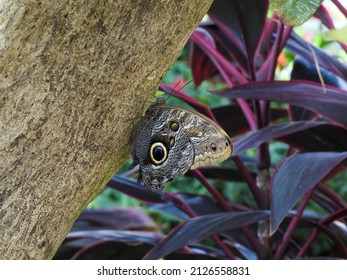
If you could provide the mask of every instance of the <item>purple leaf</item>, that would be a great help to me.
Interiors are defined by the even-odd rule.
[[[238,48],[235,44],[217,25],[212,22],[210,23],[204,23],[200,25],[204,29],[208,30],[215,40],[216,46],[220,53],[225,57],[232,63],[237,63],[239,69],[246,75],[248,75],[247,72],[247,59],[243,52]]]
[[[336,209],[334,211],[340,208],[342,208],[346,207],[347,202],[345,202],[343,197],[340,196],[328,187],[323,184],[319,183],[317,187],[318,192],[316,192],[313,194],[321,195],[325,197],[331,201]]]
[[[223,78],[229,75],[232,76],[235,81],[239,83],[245,83],[247,80],[238,70],[220,51],[216,49],[215,45],[210,42],[205,40],[207,39],[198,32],[194,32],[190,38],[191,42],[197,44],[206,55],[207,55]]]
[[[141,260],[151,246],[143,243],[130,244],[114,241],[105,241],[101,240],[93,243],[88,246],[82,248],[74,253],[69,259],[76,260],[128,260],[126,259],[135,260]]]
[[[305,80],[314,82],[321,83],[321,78],[326,85],[334,86],[343,89],[347,90],[346,83],[340,77],[328,71],[321,67],[319,73],[315,64],[308,61],[299,56],[295,56],[294,62],[293,69],[291,73],[291,80]],[[311,111],[297,106],[290,106],[290,112],[293,120],[310,120],[318,116]]]
[[[305,255],[307,250],[311,245],[315,239],[321,232],[325,232],[333,241],[335,241],[336,245],[335,247],[340,249],[344,258],[347,258],[347,252],[345,244],[346,244],[334,231],[341,232],[339,234],[345,238],[347,237],[346,233],[345,225],[340,222],[334,224],[334,221],[342,220],[342,219],[346,218],[347,212],[347,208],[343,208],[320,220],[320,223],[313,223],[316,228],[314,230],[311,235],[306,241],[304,245],[301,249],[297,257],[301,257]],[[326,226],[329,225],[329,227]]]
[[[86,231],[70,232],[67,236],[67,241],[74,239],[85,239],[106,240],[117,241],[122,242],[135,243],[142,242],[140,243],[156,244],[162,237],[162,235],[150,232],[144,231],[131,231],[109,230],[94,230],[90,231]]]
[[[305,41],[299,36],[293,32],[292,32],[290,37],[287,42],[286,48],[301,56],[312,63],[315,63],[315,58],[312,53],[314,51],[318,61],[319,66],[339,76],[345,80],[347,79],[347,66],[338,61],[337,59],[329,55]]]
[[[255,51],[257,47],[259,39],[260,38],[267,14],[268,6],[268,1],[264,0],[235,0],[231,1],[227,0],[215,0],[212,5],[208,13],[212,20],[227,34],[231,37],[235,38],[234,43],[238,43],[240,47],[243,46],[244,52],[248,57],[249,60],[253,60]]]
[[[166,203],[168,204],[146,204],[145,207],[154,211],[162,213],[166,213],[173,216],[183,220],[185,220],[189,219],[189,215],[175,205],[171,203]]]
[[[313,187],[323,179],[342,161],[347,157],[347,152],[342,153],[324,152],[318,153],[308,153],[295,155],[285,160],[278,166],[274,172],[271,183],[271,219],[270,232],[273,233],[277,230],[278,226],[302,195],[307,191]]]
[[[57,252],[54,257],[55,260],[65,260],[69,259],[78,260],[117,260],[134,259],[141,260],[148,251],[152,246],[144,243],[129,244],[116,241],[100,240],[84,239],[80,239],[65,243],[61,246]]]
[[[321,151],[342,152],[347,150],[347,131],[341,127],[335,126],[328,124],[324,124],[304,130],[285,135],[277,139],[278,140],[284,142],[297,148],[303,151]]]
[[[191,67],[194,80],[195,87],[197,87],[205,80],[217,72],[217,68],[216,68],[211,60],[200,47],[200,46],[192,41],[190,41],[190,47],[189,62]],[[208,31],[202,28],[197,28],[194,32],[200,32],[205,39],[210,41],[211,45],[215,44],[213,38]]]
[[[214,214],[223,212],[223,210],[222,206],[209,196],[201,195],[183,194],[179,194],[180,199],[184,201],[193,211],[197,216],[201,216],[210,214]]]
[[[324,68],[320,66],[320,73],[318,73],[317,66],[314,64],[299,56],[295,56],[294,62],[293,69],[291,73],[291,80],[305,80],[318,83],[321,83],[321,78],[327,86],[328,85],[343,89],[346,87],[346,83],[338,76],[332,73]]]
[[[142,259],[148,251],[154,244],[158,243],[162,236],[158,234],[144,231],[113,231],[107,230],[99,231],[94,230],[92,231],[86,231],[70,233],[56,254],[54,259],[101,259],[118,259],[122,260],[129,259]],[[184,249],[177,253],[170,254],[166,259],[192,259],[196,260],[203,259],[219,259],[217,255],[223,255],[219,250],[205,246],[200,248],[188,250]]]
[[[329,227],[322,229],[319,222],[322,221],[323,217],[315,212],[309,211],[305,211],[299,218],[298,224],[298,228],[306,231],[298,238],[303,241],[300,242],[307,241],[308,236],[306,234],[312,231],[312,228],[316,227],[320,229],[320,233],[325,232],[331,239],[336,244],[336,248],[342,248],[346,247],[340,245],[343,244],[343,240],[334,232],[341,232],[341,236],[345,235],[346,237],[345,231],[343,234],[340,229],[345,227],[341,222],[339,227],[337,224],[331,223]],[[296,211],[290,211],[287,216],[282,222],[280,226],[276,232],[271,238],[273,243],[280,243],[283,239],[283,234],[286,230],[290,224],[291,219],[288,218],[296,215]],[[297,258],[297,255],[301,249],[301,247],[298,247],[298,240],[291,239],[289,245],[286,250],[286,254],[285,258],[289,258],[292,259]],[[314,233],[315,231],[318,229],[314,229]]]
[[[123,259],[142,259],[143,257],[153,245],[157,243],[162,237],[161,235],[155,233],[144,231],[130,231],[108,230],[92,230],[88,231],[70,232],[62,245],[57,252],[54,258],[57,259]]]
[[[289,109],[291,117],[291,120],[296,121],[307,121],[312,120],[318,117],[315,113],[311,111],[301,107],[293,105],[290,105]]]
[[[337,210],[339,207],[339,206],[336,202],[320,193],[313,193],[312,196],[312,200],[314,201],[324,209],[329,212],[333,212]]]
[[[220,92],[221,95],[231,98],[241,98],[282,102],[303,107],[323,116],[335,123],[347,127],[347,92],[335,87],[325,87],[325,93],[321,85],[313,82],[283,81],[276,81],[274,82],[260,82],[250,83],[246,85],[240,85]]]
[[[163,203],[170,202],[171,198],[163,192],[158,190],[154,191],[147,189],[142,185],[137,184],[136,182],[127,178],[120,176],[115,176],[107,183],[107,187],[117,190],[141,201],[156,203]]]
[[[73,231],[80,230],[83,228],[91,229],[95,228],[122,229],[154,229],[157,227],[153,220],[146,214],[138,208],[132,207],[108,207],[110,208],[96,209],[88,209],[84,210],[75,223],[72,229]]]
[[[315,11],[314,16],[321,20],[324,25],[328,28],[330,29],[334,29],[335,28],[334,23],[327,9],[322,5],[320,5],[318,9]]]
[[[232,137],[248,132],[250,128],[241,108],[237,105],[225,105],[227,106],[222,106],[214,108],[212,110],[218,122],[228,134]],[[271,121],[276,121],[280,119],[287,118],[288,116],[286,109],[277,108],[273,108],[271,112]]]
[[[328,122],[301,121],[300,122],[296,122],[281,124],[274,125],[266,127],[254,132],[250,135],[244,138],[234,141],[234,150],[233,155],[239,154],[251,148],[256,147],[260,145],[276,138],[285,136],[289,134],[325,124]]]
[[[206,178],[211,179],[216,179],[228,181],[240,182],[244,182],[244,178],[238,169],[233,168],[229,167],[212,166],[209,166],[205,167],[200,167],[199,170]],[[186,175],[186,176],[190,176],[194,177],[194,175],[190,173],[192,171],[188,171]],[[251,171],[250,172],[254,179],[256,177],[256,173]]]
[[[178,194],[178,197],[198,216],[199,216],[224,212],[220,204],[219,204],[209,196],[200,195],[182,194]],[[171,203],[165,204],[150,204],[145,206],[156,211],[164,212],[179,218],[183,220],[188,220],[189,216],[175,205]],[[223,232],[223,236],[229,238],[233,243],[237,243],[251,249],[254,249],[245,235],[241,234],[240,236],[240,232],[237,228],[226,232]],[[243,206],[233,204],[233,208],[237,211],[247,211],[250,209]]]
[[[203,195],[181,194],[175,195],[184,202],[198,217],[203,215],[219,213],[223,212],[223,208],[214,200],[211,197]],[[188,215],[171,203],[165,204],[150,204],[145,206],[149,208],[162,211],[169,214],[173,215],[182,219],[187,220],[190,218]]]
[[[278,21],[278,17],[274,14],[267,22],[273,21],[274,26],[267,23],[266,26],[266,30],[264,30],[261,40],[262,45],[260,47],[258,51],[257,69],[258,69],[256,77],[258,81],[267,80],[274,80],[274,72],[276,67],[277,61],[278,56],[286,43],[289,37],[292,32],[292,27],[285,27],[280,23]],[[269,42],[269,38],[267,38],[271,36],[271,40]],[[271,29],[276,28],[275,31]],[[266,51],[264,53],[264,46]]]
[[[194,243],[202,239],[210,236],[214,234],[245,226],[259,221],[268,217],[268,211],[254,211],[256,212],[227,213],[213,214],[194,218],[181,224],[174,230],[157,244],[146,256],[145,259],[158,259],[186,245]]]
[[[195,99],[181,91],[174,91],[174,87],[166,84],[160,83],[160,89],[168,94],[172,94],[172,92],[176,92],[174,96],[180,99],[188,104],[199,112],[205,115],[210,118],[216,122],[231,136],[235,136],[242,133],[246,132],[250,130],[250,128],[242,110],[239,105],[230,105],[222,106],[211,109],[205,105],[195,100]],[[287,110],[279,108],[272,108],[271,121],[275,121],[287,117]],[[230,120],[234,120],[231,122]]]

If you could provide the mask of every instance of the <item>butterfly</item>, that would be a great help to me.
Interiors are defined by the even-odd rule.
[[[233,146],[230,138],[227,134],[220,126],[204,115],[182,107],[165,105],[165,99],[160,98],[148,108],[137,130],[131,147],[131,151],[133,158],[133,163],[130,168],[140,164],[138,182],[139,183],[143,182],[146,187],[153,190],[158,189],[164,189],[166,183],[172,181],[175,177],[184,175],[190,169],[194,169],[211,164],[215,164],[223,161],[227,159],[231,156],[233,150]]]

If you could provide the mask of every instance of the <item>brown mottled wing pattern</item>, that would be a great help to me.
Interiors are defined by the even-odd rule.
[[[229,137],[223,129],[219,125],[215,123],[210,119],[199,113],[195,112],[191,114],[189,120],[185,127],[192,142],[194,147],[194,159],[193,163],[189,169],[194,169],[208,165],[217,163],[221,162],[225,160],[231,156],[233,150],[233,146]],[[184,111],[191,112],[183,108],[180,110]]]
[[[231,140],[222,128],[206,117],[200,114],[183,108],[171,106],[166,106],[155,103],[147,111],[139,129],[137,132],[135,142],[132,149],[132,153],[134,160],[134,165],[140,164],[140,173],[138,181],[143,181],[145,186],[152,189],[163,189],[166,183],[174,179],[175,177],[184,175],[188,170],[211,164],[220,162],[230,157],[232,150]],[[163,143],[167,150],[167,159],[161,164],[153,164],[150,155],[150,148],[153,143]],[[170,125],[175,122],[175,129]]]
[[[172,120],[176,120],[180,112],[177,110],[170,110],[165,106],[160,106],[152,105],[147,112],[140,128],[137,134],[135,148],[134,146],[133,156],[140,165],[140,170],[139,181],[143,181],[145,186],[152,189],[163,189],[166,183],[172,180],[176,177],[185,174],[193,162],[194,153],[192,143],[187,132],[181,124],[184,120],[184,116],[178,121],[179,127],[177,131],[172,131],[167,123]],[[168,159],[162,164],[157,166],[151,162],[149,152],[151,144],[155,142],[162,142],[168,149]],[[174,139],[174,143],[172,147],[170,147],[170,143],[171,139]]]

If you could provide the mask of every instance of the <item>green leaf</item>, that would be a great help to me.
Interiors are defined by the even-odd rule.
[[[340,29],[330,30],[325,32],[324,34],[326,38],[331,39],[347,44],[347,25],[344,26],[344,27]]]
[[[302,24],[310,18],[318,8],[323,1],[324,0],[271,0],[271,4],[274,10],[278,15],[283,24],[289,26],[298,26]]]

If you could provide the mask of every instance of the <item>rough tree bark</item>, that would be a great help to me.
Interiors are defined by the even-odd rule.
[[[106,183],[127,158],[130,136],[139,119],[155,90],[160,79],[182,49],[190,34],[205,14],[212,1],[190,0],[87,1],[81,0],[39,1],[31,0],[23,1],[3,0],[0,4],[0,259],[46,259],[52,257],[77,217],[85,207],[103,188]]]

